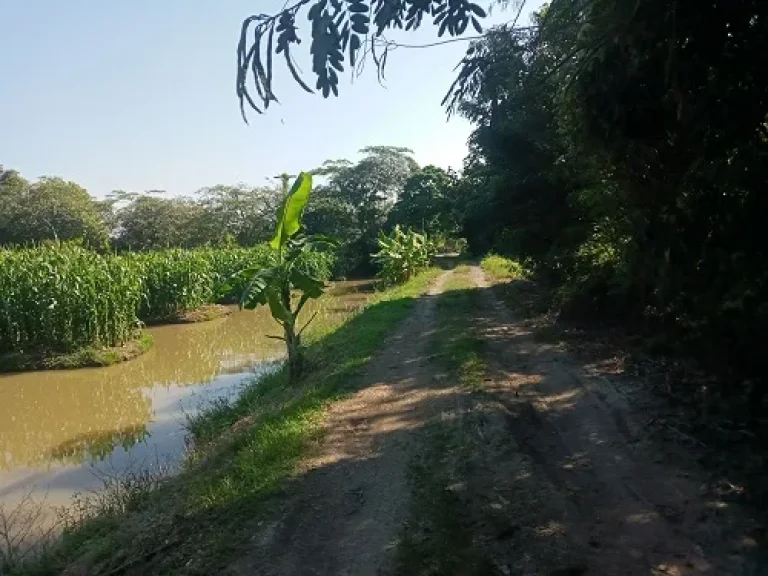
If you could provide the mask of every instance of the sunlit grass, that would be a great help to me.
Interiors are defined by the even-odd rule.
[[[496,280],[509,280],[529,277],[529,273],[520,262],[494,254],[488,254],[481,260],[480,264],[483,269]]]

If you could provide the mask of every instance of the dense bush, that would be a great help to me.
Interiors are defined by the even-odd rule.
[[[767,395],[764,325],[768,318],[768,231],[763,222],[767,204],[763,190],[768,173],[767,76],[762,60],[768,36],[768,3],[753,0],[738,3],[648,0],[627,11],[627,3],[591,1],[583,4],[553,0],[531,29],[514,31],[502,26],[474,44],[448,100],[452,108],[476,123],[462,181],[463,232],[475,254],[493,250],[528,263],[557,290],[560,308],[570,320],[618,322],[663,341],[674,351],[695,356],[720,374],[727,392],[753,391],[750,404]]]
[[[526,277],[529,273],[520,262],[513,260],[494,254],[489,254],[481,260],[481,267],[495,277],[502,279],[517,279]]]
[[[138,326],[137,311],[141,295],[141,277],[138,269],[132,262],[119,258],[101,255],[74,245],[52,245],[12,251],[6,250],[0,251],[0,350],[7,352],[69,351],[92,346],[105,347],[118,345],[134,337]]]

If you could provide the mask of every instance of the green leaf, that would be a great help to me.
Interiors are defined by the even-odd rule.
[[[310,298],[317,298],[321,296],[323,292],[324,284],[323,282],[306,274],[298,269],[294,269],[291,273],[291,283],[296,287],[301,290]]]
[[[251,272],[250,278],[240,299],[240,307],[248,309],[253,309],[259,306],[267,303],[266,293],[269,283],[270,275],[268,269],[256,272]]]
[[[283,247],[288,239],[299,231],[301,224],[301,217],[304,209],[308,201],[312,186],[312,178],[310,174],[302,171],[297,178],[283,204],[277,213],[278,223],[276,233],[270,244],[273,248],[278,249]]]
[[[286,308],[280,298],[279,294],[274,290],[266,290],[266,296],[270,311],[273,317],[287,324],[292,325],[294,324],[294,318],[290,311]]]

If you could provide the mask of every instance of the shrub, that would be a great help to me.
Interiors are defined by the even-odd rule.
[[[502,279],[517,279],[527,277],[529,274],[525,267],[518,261],[494,254],[487,254],[481,261],[481,267],[487,272],[495,278]]]

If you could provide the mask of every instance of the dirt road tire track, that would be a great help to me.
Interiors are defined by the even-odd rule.
[[[465,498],[468,510],[464,523],[476,535],[470,544],[493,568],[489,576],[520,574],[556,576],[731,575],[757,576],[768,572],[751,558],[750,519],[705,490],[704,472],[686,458],[673,459],[663,453],[645,436],[639,415],[615,383],[589,375],[579,363],[558,347],[537,341],[530,328],[517,321],[490,286],[482,270],[473,265],[468,273],[478,289],[474,328],[485,343],[489,374],[481,393],[462,408],[456,398],[468,396],[440,377],[426,353],[435,325],[435,301],[450,272],[439,277],[406,320],[384,344],[362,375],[358,393],[330,407],[322,443],[296,476],[279,513],[257,527],[250,555],[231,568],[234,574],[325,576],[391,576],[396,542],[409,511],[408,465],[416,451],[425,448],[422,433],[429,420],[451,414],[467,419],[478,436]]]
[[[750,560],[750,520],[703,490],[707,478],[691,461],[669,461],[644,436],[631,404],[610,381],[590,377],[576,361],[557,347],[536,341],[530,329],[518,322],[497,296],[480,268],[472,267],[472,277],[482,293],[482,311],[478,322],[483,338],[487,341],[491,365],[495,374],[488,391],[504,406],[508,428],[520,449],[531,459],[536,474],[559,492],[563,533],[583,559],[578,573],[593,575],[637,575],[660,574],[691,575],[754,575],[768,572]]]
[[[359,391],[331,407],[324,427],[323,440],[317,451],[303,466],[289,490],[293,492],[279,519],[261,527],[254,537],[254,548],[248,558],[233,568],[235,574],[326,576],[369,576],[391,574],[394,546],[408,510],[409,490],[406,476],[411,450],[423,425],[448,402],[452,392],[435,384],[427,357],[427,348],[434,323],[435,300],[450,272],[445,272],[434,281],[423,298],[418,300],[411,315],[382,346],[363,373]]]

